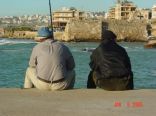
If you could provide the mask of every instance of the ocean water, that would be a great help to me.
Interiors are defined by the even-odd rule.
[[[27,68],[32,49],[37,43],[31,40],[26,40],[10,39],[0,38],[0,88],[19,88],[23,85],[25,73],[26,68]],[[120,42],[119,44],[125,48],[131,60],[132,68],[132,69],[134,73],[134,85],[136,89],[140,89],[147,88],[155,89],[156,87],[156,49],[144,49],[143,45],[145,44],[143,43],[130,43]],[[75,88],[86,88],[86,86],[88,74],[90,70],[89,66],[90,56],[91,52],[82,51],[84,50],[82,49],[89,48],[96,48],[99,44],[100,43],[92,42],[82,42],[74,43],[76,42],[72,42],[70,43],[65,43],[70,49],[75,59],[76,65],[76,79]]]

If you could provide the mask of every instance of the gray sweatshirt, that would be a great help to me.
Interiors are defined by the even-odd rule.
[[[72,55],[69,49],[62,43],[55,40],[47,39],[47,40],[41,43],[40,43],[34,47],[30,58],[29,65],[31,67],[32,67],[36,68],[37,76],[42,79],[49,81],[56,81],[67,77],[67,71],[72,70],[74,69],[75,65],[75,63]]]

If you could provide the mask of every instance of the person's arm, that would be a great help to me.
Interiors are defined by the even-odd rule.
[[[126,60],[125,58],[126,67],[129,71],[130,72],[130,76],[133,77],[133,72],[132,72],[130,59],[125,49]]]
[[[33,48],[31,56],[30,55],[29,67],[36,67],[37,63],[37,57],[36,53],[35,48]]]
[[[92,70],[95,70],[96,66],[96,60],[95,62],[96,59],[95,54],[96,56],[95,52],[93,52],[90,57],[90,61],[89,65]]]
[[[67,48],[67,53],[66,56],[67,56],[66,65],[67,65],[67,68],[68,70],[73,70],[75,68],[75,62],[73,57],[72,54],[69,49]],[[67,55],[68,54],[68,55]]]
[[[70,56],[67,60],[67,69],[69,70],[73,70],[75,67],[75,62],[73,56]]]
[[[95,60],[95,52],[93,51],[90,57],[90,61],[89,65],[91,69],[91,70],[88,76],[87,85],[88,90],[90,87],[90,89],[95,88],[96,88],[96,85],[93,79],[93,72],[94,72],[96,67]]]
[[[126,62],[126,66],[129,71],[129,76],[130,74],[129,78],[130,77],[129,83],[130,89],[134,89],[133,75],[133,72],[132,72],[130,59],[126,51],[126,57],[127,55]]]

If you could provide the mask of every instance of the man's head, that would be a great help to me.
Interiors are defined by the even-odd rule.
[[[51,30],[47,27],[41,27],[38,31],[37,38],[36,36],[35,40],[43,41],[41,40],[49,39],[53,39],[53,34],[52,30]]]
[[[115,42],[116,41],[116,37],[117,37],[112,31],[108,30],[104,30],[102,33],[102,41],[114,41]]]

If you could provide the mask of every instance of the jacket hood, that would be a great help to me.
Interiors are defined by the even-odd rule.
[[[105,43],[106,41],[106,43],[109,42],[115,42],[116,41],[116,37],[118,37],[114,34],[116,33],[113,33],[113,32],[109,30],[106,30],[102,32],[102,37],[101,41]]]

